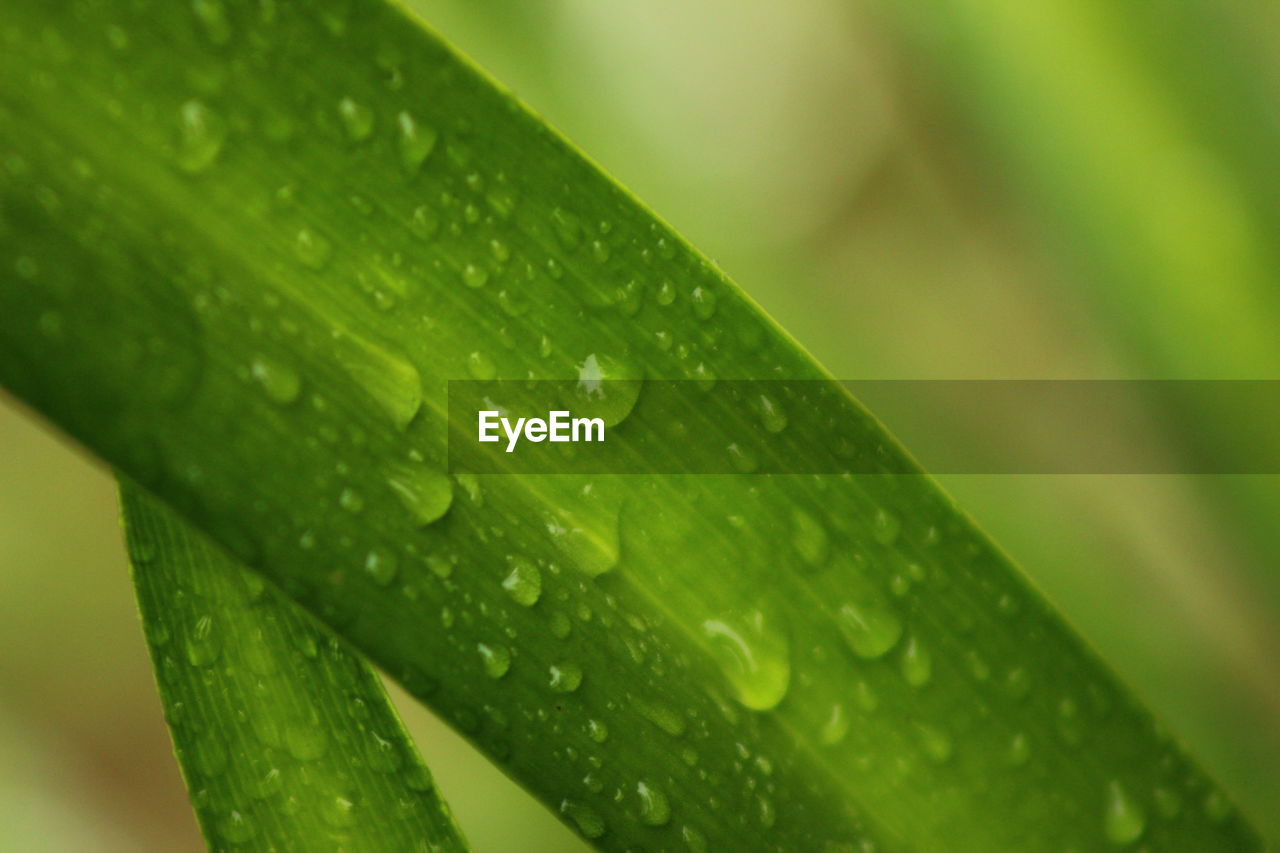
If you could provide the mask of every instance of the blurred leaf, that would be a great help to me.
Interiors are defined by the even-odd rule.
[[[68,16],[34,3],[13,10],[0,60],[0,246],[9,262],[0,283],[0,381],[70,434],[155,493],[423,698],[584,835],[606,849],[849,850],[918,848],[1056,850],[1142,842],[1152,849],[1257,849],[1254,831],[972,524],[924,476],[472,476],[445,474],[445,379],[810,379],[785,399],[755,401],[755,412],[710,396],[701,416],[724,435],[771,433],[779,453],[814,462],[833,452],[821,438],[857,434],[855,451],[896,471],[912,465],[885,432],[711,265],[529,113],[397,8],[369,0],[292,5],[201,2],[190,9],[152,2]],[[645,388],[616,413],[617,424],[665,422]],[[677,435],[660,451],[670,471],[694,463]]]
[[[137,487],[121,485],[121,503],[138,599],[173,742],[202,830],[212,850],[248,845],[261,850],[313,850],[321,846],[353,850],[427,850],[443,853],[468,849],[377,678],[369,666],[257,575],[244,571]]]

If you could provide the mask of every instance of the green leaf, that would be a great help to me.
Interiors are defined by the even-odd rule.
[[[201,0],[190,7],[149,1],[64,15],[44,4],[22,3],[6,19],[0,74],[0,382],[274,582],[445,717],[578,830],[606,850],[1095,849],[1140,842],[1151,849],[1258,849],[1249,825],[973,524],[924,476],[470,476],[445,473],[445,380],[466,378],[645,379],[632,411],[614,413],[619,429],[671,420],[649,392],[655,379],[799,379],[788,397],[739,406],[709,396],[700,421],[727,436],[769,433],[777,453],[820,468],[840,438],[856,435],[855,452],[892,470],[912,469],[903,450],[717,270],[502,90],[396,7],[372,0],[285,4]],[[661,470],[700,469],[676,438],[657,450]]]
[[[322,844],[336,849],[462,851],[469,850],[377,678],[363,660],[255,574],[243,570],[142,490],[122,484],[121,502],[136,589],[167,720],[184,777],[210,849],[225,849],[247,844],[262,850],[306,850]]]

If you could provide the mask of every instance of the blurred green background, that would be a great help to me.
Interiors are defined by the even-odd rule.
[[[1128,3],[1004,0],[796,0],[743,3],[730,0],[415,0],[424,17],[540,112],[716,261],[839,377],[852,379],[1173,378],[1280,378],[1280,12],[1274,4],[1233,0]],[[944,477],[944,484],[1198,755],[1274,839],[1280,829],[1280,477],[1076,476]],[[203,850],[172,758],[133,605],[109,476],[5,400],[0,409],[0,808],[0,850]],[[574,851],[583,844],[430,716],[396,695],[422,749],[477,851]],[[1280,441],[1280,429],[1243,413],[1189,409],[1169,415],[1170,426],[1122,438],[1144,454],[1182,454],[1248,440]],[[1001,424],[948,424],[970,442],[1004,442]]]

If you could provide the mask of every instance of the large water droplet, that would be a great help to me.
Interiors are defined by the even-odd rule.
[[[217,833],[222,840],[229,844],[237,845],[246,843],[252,839],[256,833],[256,827],[241,811],[232,810],[224,816],[218,819],[216,825]]]
[[[398,141],[398,149],[402,165],[409,175],[415,175],[432,152],[438,140],[438,133],[433,128],[420,125],[410,113],[403,111],[397,115]]]
[[[901,672],[907,683],[914,687],[924,686],[930,680],[932,672],[932,663],[930,653],[916,637],[912,636],[908,641],[901,658]]]
[[[642,388],[643,374],[640,369],[619,359],[604,354],[590,354],[578,368],[578,378],[575,394],[578,404],[575,408],[575,416],[601,417],[607,426],[615,426],[625,420],[634,408]]]
[[[453,486],[448,476],[420,465],[403,465],[395,468],[387,475],[386,482],[409,513],[415,526],[423,527],[436,521],[448,511],[453,501]]]
[[[690,300],[696,317],[703,320],[711,318],[716,311],[717,301],[715,293],[709,288],[700,286],[695,288],[690,295]]]
[[[557,238],[565,249],[571,250],[577,247],[582,239],[582,228],[580,220],[573,214],[557,206],[552,212],[551,217],[552,228]]]
[[[342,335],[335,339],[339,346],[337,351],[342,367],[374,400],[398,428],[405,429],[421,407],[422,387],[420,375],[415,366],[406,359],[360,338],[350,335]]]
[[[674,737],[679,737],[683,735],[687,727],[685,719],[677,710],[658,702],[642,701],[637,703],[636,708],[639,713],[665,733]]]
[[[953,748],[950,738],[940,729],[925,723],[916,723],[917,733],[925,756],[934,763],[943,763],[950,759]]]
[[[637,785],[637,793],[640,803],[639,814],[641,821],[651,826],[662,826],[668,823],[670,819],[670,807],[666,795],[654,785],[641,780]]]
[[[384,547],[378,546],[368,551],[364,563],[364,571],[378,584],[384,586],[389,585],[394,579],[397,573],[398,562],[394,552]]]
[[[606,826],[602,818],[588,805],[579,801],[566,799],[561,802],[560,809],[561,813],[570,819],[585,838],[594,839],[601,837],[606,832]]]
[[[562,693],[570,693],[576,691],[580,685],[583,677],[582,668],[571,662],[562,662],[549,667],[549,680],[548,685],[553,692]]]
[[[294,247],[296,256],[303,265],[313,270],[320,270],[324,268],[332,255],[332,244],[325,236],[309,228],[302,228],[296,234]]]
[[[531,606],[537,602],[542,592],[542,582],[541,575],[537,567],[530,561],[523,557],[516,556],[509,561],[510,571],[502,583],[503,588],[513,600],[524,606]]]
[[[702,625],[703,634],[708,638],[710,650],[733,689],[736,697],[745,707],[761,711],[773,708],[782,700],[788,690],[791,669],[789,639],[782,626],[758,608],[741,613],[704,621]]]
[[[756,401],[756,407],[762,426],[767,432],[775,434],[783,431],[789,422],[785,411],[777,400],[768,394],[760,394]]]
[[[826,528],[809,514],[797,508],[792,512],[793,545],[803,561],[811,568],[819,568],[826,562],[830,549],[830,542]]]
[[[839,613],[839,626],[846,641],[857,656],[869,660],[881,657],[887,653],[896,645],[903,633],[903,625],[896,612],[887,607],[872,603],[851,603],[843,604]]]
[[[508,672],[510,664],[510,654],[508,649],[500,644],[486,644],[482,643],[476,646],[482,660],[484,671],[490,678],[497,679],[502,677]]]
[[[299,396],[301,384],[299,376],[292,368],[262,356],[254,357],[250,367],[250,375],[270,400],[281,405],[292,403]]]
[[[349,97],[345,97],[338,103],[338,113],[344,128],[350,139],[358,142],[367,138],[372,134],[374,119],[374,113],[372,109],[355,101]]]
[[[212,616],[206,615],[198,618],[186,640],[185,647],[186,657],[189,663],[194,666],[206,666],[216,661],[221,653],[221,640],[216,630],[215,624]]]
[[[827,719],[822,725],[819,735],[821,741],[824,745],[833,746],[842,742],[847,735],[850,727],[850,721],[842,703],[833,705]]]
[[[179,137],[176,155],[177,164],[182,170],[193,174],[206,170],[218,156],[226,139],[227,127],[225,120],[215,111],[200,101],[192,99],[183,104],[180,110]]]
[[[1146,816],[1143,808],[1129,793],[1118,780],[1113,780],[1107,787],[1107,801],[1104,813],[1104,829],[1107,840],[1117,846],[1125,846],[1137,841],[1143,834],[1146,824]]]

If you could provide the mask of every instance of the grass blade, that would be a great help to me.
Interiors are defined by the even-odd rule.
[[[715,269],[538,120],[394,6],[372,1],[289,4],[206,2],[189,8],[151,1],[64,16],[40,3],[13,8],[0,65],[0,251],[15,259],[0,276],[0,382],[113,465],[134,477],[390,672],[601,848],[774,850],[1099,848],[1138,842],[1166,850],[1258,849],[1254,830],[969,521],[925,477],[447,477],[444,470],[444,379],[575,378],[589,365],[607,377],[823,379],[822,370]],[[824,450],[792,436],[859,430],[859,451],[910,467],[900,448],[838,386],[818,380],[763,418],[785,452],[807,458]],[[730,434],[761,431],[761,415],[711,402],[706,415]],[[631,418],[662,420],[642,391]],[[689,450],[674,440],[662,450],[677,471]]]
[[[243,570],[155,500],[134,487],[121,484],[121,504],[136,589],[170,731],[201,827],[212,850],[248,844],[255,850],[305,850],[316,846],[373,851],[464,851],[468,848],[377,678],[362,660],[256,575]]]

